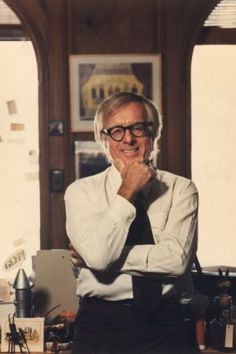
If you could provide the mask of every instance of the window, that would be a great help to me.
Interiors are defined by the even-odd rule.
[[[198,188],[200,197],[199,224],[199,245],[198,256],[202,266],[221,265],[236,266],[236,259],[235,255],[236,243],[236,128],[236,45],[201,45],[194,48],[192,64],[192,177]]]

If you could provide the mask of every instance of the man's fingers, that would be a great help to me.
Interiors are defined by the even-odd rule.
[[[74,266],[75,264],[75,266],[79,264],[78,259],[74,258],[76,257],[71,256],[71,261]]]
[[[78,255],[76,251],[72,245],[73,244],[69,243],[68,248],[69,248],[69,252],[71,259],[72,262],[75,266],[78,262]]]
[[[72,250],[69,250],[70,257],[71,257],[75,259],[79,256],[78,255],[77,253],[74,249],[70,249]]]
[[[71,243],[67,246],[69,246],[69,252],[71,260],[72,266],[73,267],[85,267],[86,265],[86,264],[82,258],[74,248]]]
[[[68,246],[69,250],[70,251],[74,251],[75,250],[72,244],[70,242]]]

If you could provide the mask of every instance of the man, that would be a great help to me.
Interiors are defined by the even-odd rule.
[[[78,294],[82,300],[75,325],[73,353],[90,354],[132,354],[157,353],[162,354],[188,353],[195,352],[189,345],[189,328],[185,321],[181,300],[192,297],[192,292],[190,272],[196,249],[196,233],[198,198],[197,190],[190,180],[159,170],[155,171],[151,164],[151,156],[160,137],[161,127],[160,115],[155,105],[143,96],[127,92],[122,92],[109,97],[100,105],[95,117],[95,136],[97,141],[102,144],[111,163],[110,167],[100,174],[75,181],[68,187],[65,196],[68,235],[73,248],[73,254],[80,268],[78,280]]]

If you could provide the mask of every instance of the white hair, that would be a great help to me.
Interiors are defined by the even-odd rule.
[[[94,128],[95,140],[102,146],[106,154],[109,158],[109,151],[107,151],[107,148],[104,135],[102,132],[106,121],[109,117],[113,115],[119,110],[123,107],[129,104],[134,102],[138,103],[142,105],[146,113],[146,117],[145,118],[149,121],[153,122],[153,134],[152,138],[153,140],[153,144],[152,157],[157,156],[159,150],[158,141],[160,140],[162,128],[162,119],[157,107],[154,102],[148,99],[143,95],[130,92],[119,92],[105,99],[101,104],[97,110],[95,115],[94,122]]]

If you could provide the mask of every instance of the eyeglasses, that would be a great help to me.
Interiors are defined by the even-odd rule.
[[[114,141],[121,141],[123,138],[127,129],[128,129],[132,136],[137,137],[141,137],[145,135],[149,126],[153,126],[153,122],[141,122],[139,123],[135,123],[135,124],[124,127],[125,126],[116,126],[106,129],[102,129],[101,132],[106,135],[110,136]]]

